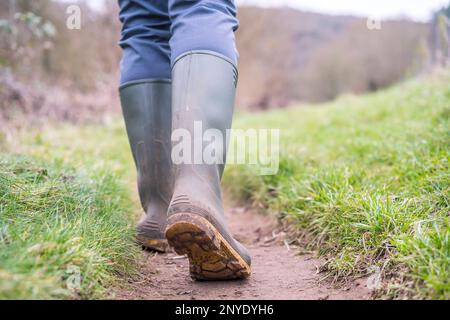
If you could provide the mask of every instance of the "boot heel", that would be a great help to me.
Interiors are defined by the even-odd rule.
[[[137,243],[147,250],[155,251],[163,253],[167,251],[168,247],[168,243],[164,236],[163,230],[161,231],[162,228],[157,221],[152,220],[149,216],[144,215],[138,224],[136,231],[137,231],[136,238]]]
[[[198,215],[190,213],[178,213],[169,217],[166,232],[166,237],[170,246],[180,255],[187,254],[190,264],[190,272],[192,277],[197,280],[219,280],[242,279],[246,278],[251,274],[250,267],[222,236],[218,230],[206,219]]]
[[[162,253],[168,252],[167,251],[169,246],[167,240],[163,239],[157,239],[147,238],[141,235],[137,235],[136,238],[137,243],[142,246],[145,250],[156,251]]]

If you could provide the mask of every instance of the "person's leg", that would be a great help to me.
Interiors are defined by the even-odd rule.
[[[167,79],[171,79],[170,57],[171,53],[169,44],[170,36],[170,19],[168,15],[168,7],[167,0],[119,0],[120,9],[119,18],[122,23],[121,37],[119,44],[123,51],[122,61],[120,66],[121,72],[120,84],[123,85],[133,81]]]
[[[172,37],[170,42],[172,53],[172,73],[173,85],[172,89],[173,115],[172,127],[175,135],[178,128],[191,135],[190,149],[194,154],[188,155],[191,164],[174,162],[174,192],[168,212],[168,224],[166,235],[170,245],[180,254],[188,254],[191,274],[195,279],[206,280],[245,278],[249,276],[251,260],[248,251],[232,237],[226,225],[221,197],[220,183],[225,155],[227,130],[231,128],[237,77],[237,53],[235,48],[234,33],[238,25],[235,15],[236,10],[232,0],[211,1],[193,1],[169,0],[169,13],[172,23]],[[220,142],[222,150],[216,149],[222,160],[213,164],[199,163],[194,159],[202,159],[203,151],[195,149],[196,142],[205,147],[202,136],[195,136],[198,125],[202,127],[201,135],[207,130],[221,134],[223,138]],[[172,141],[173,153],[177,150],[179,141]]]
[[[167,244],[164,235],[167,222],[167,209],[172,193],[172,173],[170,153],[171,117],[171,78],[169,41],[170,37],[170,20],[168,14],[168,5],[166,0],[119,0],[120,8],[120,19],[123,24],[121,40],[119,44],[123,50],[123,56],[121,64],[121,79],[120,94],[123,113],[129,140],[138,175],[138,190],[142,206],[146,214],[141,219],[137,228],[137,239],[145,247],[160,251],[165,251]]]
[[[193,51],[210,52],[230,60],[236,67],[238,59],[238,54],[235,43],[235,37],[234,33],[237,29],[239,25],[236,16],[236,8],[233,0],[195,0],[191,1],[175,0],[168,0],[169,4],[169,13],[171,20],[171,28],[172,36],[170,42],[172,66],[179,57],[184,54]]]

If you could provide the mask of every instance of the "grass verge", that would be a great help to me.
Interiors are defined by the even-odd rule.
[[[327,258],[327,275],[339,279],[370,274],[371,270],[381,270],[382,280],[378,293],[391,298],[413,297],[418,298],[450,299],[450,238],[449,207],[450,103],[450,73],[447,69],[417,80],[413,80],[388,90],[361,97],[345,96],[332,103],[314,107],[293,108],[258,115],[242,116],[235,123],[236,128],[281,128],[280,165],[278,175],[258,176],[249,167],[231,166],[226,169],[225,184],[234,195],[280,214],[297,227],[304,243]]]
[[[258,176],[248,167],[228,166],[224,180],[225,186],[238,198],[249,200],[256,206],[261,206],[281,215],[298,229],[302,241],[327,258],[327,275],[340,279],[367,274],[374,270],[381,270],[383,287],[377,292],[392,298],[408,297],[450,299],[449,153],[450,145],[450,74],[447,70],[385,91],[362,97],[347,96],[322,106],[293,108],[263,114],[241,115],[235,121],[235,128],[281,128],[280,170],[276,176]],[[0,298],[84,298],[105,297],[109,286],[123,273],[132,273],[137,249],[132,240],[136,203],[131,203],[129,191],[135,180],[130,152],[121,121],[104,126],[49,126],[41,131],[25,130],[0,140]],[[78,269],[81,276],[80,287],[74,290],[67,288]]]
[[[0,154],[0,299],[78,299],[103,298],[108,296],[108,289],[119,277],[134,272],[137,247],[133,242],[134,208],[127,183],[123,178],[126,172],[131,172],[130,161],[126,157],[126,141],[121,127],[113,128],[60,126],[46,129],[39,132],[21,132],[14,139],[14,143],[3,143],[1,148],[9,152]]]

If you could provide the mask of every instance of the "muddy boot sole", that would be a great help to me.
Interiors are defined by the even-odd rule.
[[[139,235],[135,237],[139,245],[141,245],[144,249],[152,251],[156,251],[162,253],[168,252],[167,251],[169,247],[168,241],[164,239],[149,239]]]
[[[198,280],[221,280],[244,279],[249,277],[251,273],[251,268],[223,237],[220,233],[209,221],[202,217],[191,213],[179,213],[169,217],[168,226],[166,230],[166,237],[170,246],[180,255],[187,255],[190,263],[190,272],[193,279]]]

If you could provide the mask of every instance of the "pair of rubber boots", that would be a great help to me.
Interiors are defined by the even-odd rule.
[[[223,139],[221,149],[218,142],[215,152],[225,160],[227,131],[231,126],[237,78],[237,71],[233,64],[221,57],[207,53],[190,53],[180,57],[174,64],[172,70],[172,80],[138,81],[124,85],[120,90],[121,101],[127,131],[138,175],[138,187],[141,203],[145,213],[137,226],[137,239],[144,247],[164,252],[169,244],[179,254],[188,255],[191,276],[198,280],[222,280],[247,278],[251,272],[251,258],[246,248],[232,237],[225,222],[221,196],[220,182],[225,162],[216,161],[211,164],[203,159],[204,132],[220,132]],[[184,147],[178,156],[182,161],[172,161],[172,134],[176,130],[185,139],[173,143],[183,143]],[[202,132],[197,132],[200,126]]]

